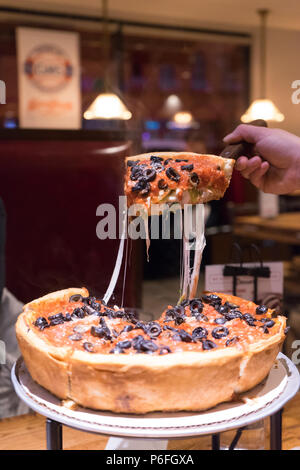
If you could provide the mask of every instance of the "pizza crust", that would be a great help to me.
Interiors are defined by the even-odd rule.
[[[173,353],[161,356],[140,354],[133,355],[93,354],[79,350],[72,351],[71,348],[55,347],[42,339],[29,325],[34,312],[42,312],[53,301],[57,306],[57,301],[63,303],[73,294],[89,295],[87,290],[74,288],[53,293],[26,305],[16,324],[16,332],[20,348],[26,365],[33,379],[40,385],[61,399],[70,399],[83,407],[112,411],[118,413],[134,413],[141,414],[156,411],[198,411],[210,408],[222,402],[230,401],[235,395],[253,388],[266,377],[275,360],[285,336],[284,332],[286,319],[279,316],[280,326],[279,332],[262,341],[251,344],[246,351],[233,347],[200,352],[189,352]]]

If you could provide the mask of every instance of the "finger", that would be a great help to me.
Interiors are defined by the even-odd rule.
[[[248,179],[251,174],[251,173],[260,167],[262,162],[261,158],[257,156],[254,157],[250,159],[248,159],[247,164],[243,169],[241,172],[244,177]]]
[[[242,156],[238,158],[235,164],[235,168],[239,171],[242,171],[246,169],[248,164],[249,159],[247,157],[243,156]]]
[[[251,143],[255,143],[264,135],[270,131],[270,129],[264,127],[260,127],[252,125],[241,124],[231,133],[224,137],[223,141],[228,144],[238,142],[242,140]]]
[[[253,172],[250,176],[250,180],[253,185],[261,189],[263,186],[264,181],[264,177],[268,170],[269,170],[270,166],[268,162],[263,162],[260,167]]]

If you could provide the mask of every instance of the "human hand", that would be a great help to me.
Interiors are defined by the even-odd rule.
[[[280,129],[273,129],[242,124],[237,127],[233,132],[224,138],[226,145],[243,141],[253,144],[253,157],[249,158],[245,156],[239,157],[236,163],[236,169],[255,186],[265,192],[277,194],[284,194],[292,192],[300,188],[300,138],[290,133]]]

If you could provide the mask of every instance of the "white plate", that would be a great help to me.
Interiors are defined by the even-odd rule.
[[[245,401],[225,403],[204,412],[152,413],[145,415],[116,414],[111,412],[97,411],[79,407],[75,410],[71,410],[63,406],[60,400],[33,381],[21,357],[12,369],[12,380],[17,394],[33,410],[49,418],[71,427],[91,432],[128,437],[153,438],[166,438],[183,437],[220,432],[246,425],[275,413],[289,400],[295,395],[299,388],[299,374],[297,369],[289,359],[280,353],[267,378],[255,388],[241,396]]]

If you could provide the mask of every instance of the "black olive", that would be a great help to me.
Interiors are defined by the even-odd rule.
[[[140,349],[140,344],[144,339],[142,335],[139,335],[135,336],[132,340],[132,345],[136,350]]]
[[[146,340],[144,339],[139,342],[139,346],[138,350],[140,351],[149,352],[155,352],[158,348],[158,346],[150,340]]]
[[[143,190],[147,188],[147,183],[144,179],[140,179],[131,189],[132,192],[138,192]]]
[[[137,180],[143,176],[143,171],[147,166],[144,164],[140,164],[142,165],[136,165],[131,168],[131,173],[130,178],[132,181],[136,181]]]
[[[48,323],[46,318],[44,317],[38,317],[36,321],[35,320],[34,325],[40,329],[42,331],[46,328],[50,326]]]
[[[225,344],[226,346],[227,347],[238,342],[239,341],[239,337],[236,336],[232,338],[227,340]]]
[[[158,182],[158,188],[162,190],[166,190],[168,187],[168,185],[164,179],[160,179]]]
[[[189,305],[190,303],[191,302],[187,299],[184,300],[179,304],[184,307],[185,307]]]
[[[193,339],[197,341],[207,336],[208,335],[208,331],[204,328],[202,327],[198,327],[193,330],[192,335]]]
[[[69,336],[69,339],[73,341],[80,341],[82,339],[82,335],[78,333],[77,334],[73,334]]]
[[[190,164],[186,165],[182,165],[181,168],[183,170],[189,171],[189,172],[193,170],[194,169],[194,165],[193,164]]]
[[[237,310],[230,310],[229,312],[224,314],[225,318],[229,321],[237,318],[243,318],[243,316],[241,312]]]
[[[143,171],[143,180],[147,181],[145,182],[150,182],[155,180],[156,176],[156,172],[155,169],[148,168]]]
[[[188,333],[184,330],[178,330],[178,334],[180,338],[181,341],[186,342],[191,342],[193,341],[193,337]]]
[[[267,334],[269,334],[269,331],[266,325],[264,325],[259,328],[262,328],[264,333]]]
[[[84,305],[82,308],[84,312],[88,315],[98,315],[99,313],[99,311],[95,309],[88,305]]]
[[[172,352],[170,348],[168,346],[164,346],[160,348],[159,356],[160,355],[162,355],[167,354]]]
[[[92,352],[90,353],[94,352],[94,345],[92,343],[88,342],[84,342],[83,344],[83,348],[88,352]]]
[[[213,329],[211,334],[215,339],[219,339],[223,337],[228,336],[229,332],[228,328],[220,326]]]
[[[259,320],[260,322],[264,323],[265,326],[269,328],[273,327],[275,324],[274,320],[267,318],[263,318]]]
[[[161,328],[159,324],[155,322],[150,322],[146,327],[146,331],[148,335],[152,338],[154,338],[158,337],[161,333]]]
[[[140,195],[144,197],[148,196],[151,190],[151,188],[150,183],[146,183],[146,187],[140,192]]]
[[[83,296],[79,294],[75,294],[73,295],[69,298],[69,302],[79,302],[83,301]]]
[[[72,317],[70,313],[66,313],[66,315],[64,317],[64,321],[68,321],[67,322],[72,320]]]
[[[132,330],[133,330],[133,326],[131,325],[126,325],[122,331],[121,330],[121,334],[123,332],[128,332]]]
[[[160,165],[161,161],[162,163],[164,159],[161,157],[152,155],[151,157],[150,155],[150,160],[155,163],[159,163]]]
[[[112,339],[111,333],[108,327],[100,327],[92,326],[91,328],[91,332],[92,336],[93,336],[110,340]]]
[[[206,303],[215,303],[216,305],[221,303],[221,301],[222,301],[220,297],[214,294],[209,294],[207,295],[203,295],[202,297],[202,301],[204,301]]]
[[[261,305],[257,307],[256,310],[256,314],[258,314],[259,315],[264,314],[268,311],[268,307],[265,305]]]
[[[190,303],[190,309],[199,313],[201,313],[203,310],[204,305],[200,299],[193,299]]]
[[[228,320],[224,317],[219,317],[221,318],[216,318],[214,322],[216,324],[223,324],[227,322]]]
[[[131,347],[131,341],[126,340],[124,341],[119,342],[115,345],[118,347],[122,349],[127,349]]]
[[[196,311],[192,311],[191,314],[194,317],[199,321],[203,321],[206,322],[208,321],[208,317],[202,313],[200,313]]]
[[[226,306],[230,309],[238,309],[239,307],[239,306],[233,303],[231,303],[227,301],[223,304]]]
[[[218,346],[212,341],[208,340],[202,340],[202,344],[203,350],[209,350],[214,348]]]
[[[130,167],[132,167],[138,164],[140,160],[128,160],[127,162],[127,166]]]
[[[178,182],[180,180],[180,176],[174,168],[170,167],[166,169],[166,176],[170,179],[176,182]]]
[[[192,185],[197,186],[199,182],[199,177],[197,173],[194,172],[190,174],[190,181]]]
[[[176,162],[188,162],[188,160],[186,159],[175,159]]]
[[[229,309],[229,307],[225,305],[219,305],[215,307],[217,308],[216,309],[220,314],[225,315],[223,314],[228,313]]]
[[[84,318],[85,317],[85,313],[83,308],[80,308],[78,307],[74,309],[71,315],[72,315],[72,317],[80,318]]]
[[[243,316],[243,318],[247,323],[250,326],[255,326],[255,319],[251,314],[247,313],[246,312]]]
[[[165,166],[169,164],[171,160],[172,161],[174,160],[171,158],[169,158],[165,160],[164,163]]]
[[[64,317],[62,313],[58,313],[60,314],[53,315],[48,317],[48,320],[50,320],[50,326],[54,326],[59,324],[63,324],[64,322]]]

